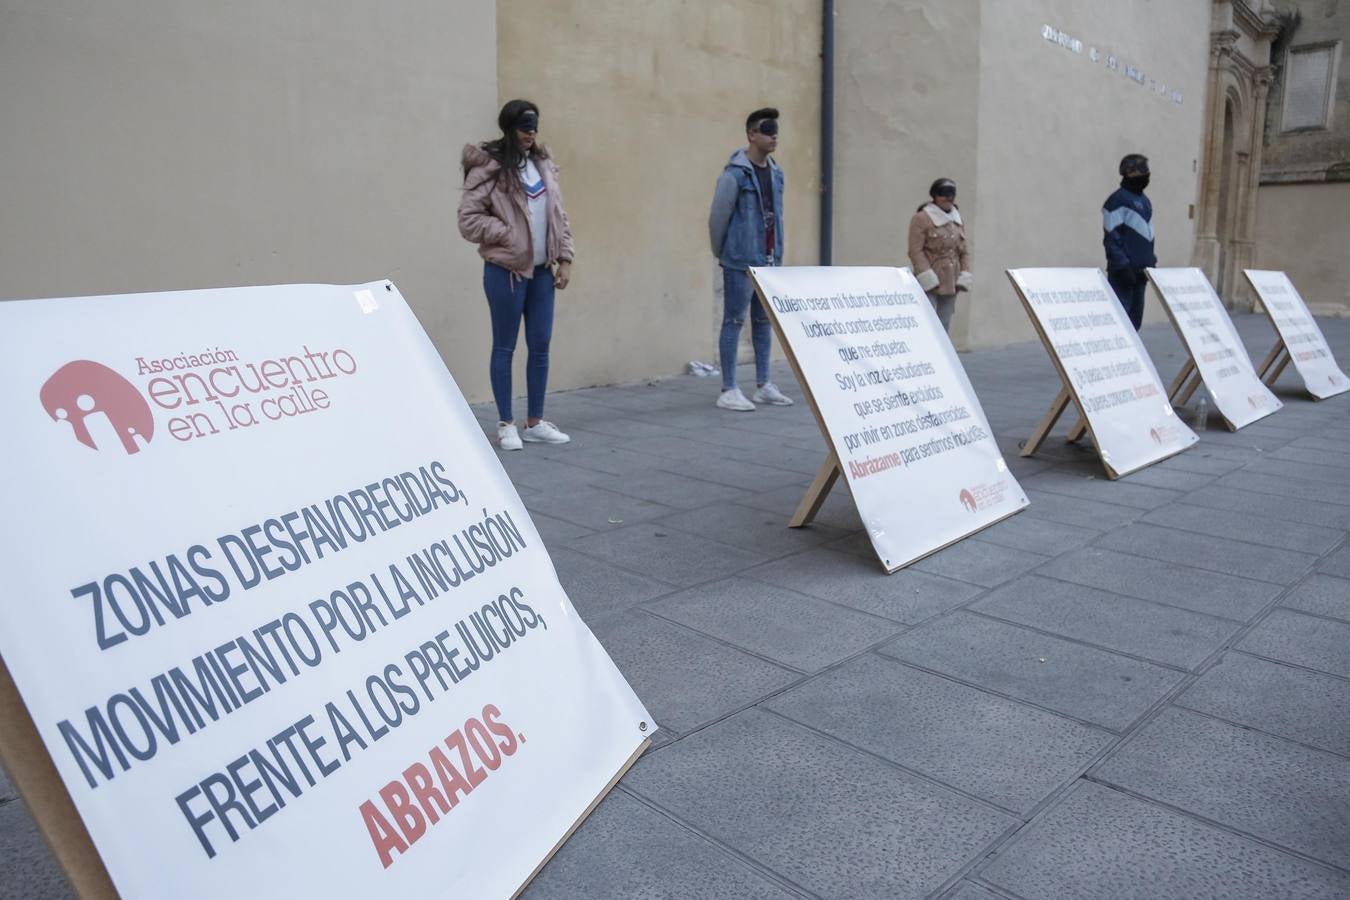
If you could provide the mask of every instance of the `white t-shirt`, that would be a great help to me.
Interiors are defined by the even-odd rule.
[[[522,183],[525,189],[528,204],[533,252],[533,264],[537,266],[545,264],[547,260],[548,208],[547,190],[544,181],[533,160],[527,157],[520,171]]]

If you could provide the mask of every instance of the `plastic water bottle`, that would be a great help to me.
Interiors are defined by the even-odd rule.
[[[1200,431],[1206,431],[1209,413],[1209,407],[1207,391],[1201,390],[1197,404],[1194,420],[1195,430]]]

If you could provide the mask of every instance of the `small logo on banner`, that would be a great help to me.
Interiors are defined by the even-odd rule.
[[[1181,437],[1181,432],[1179,427],[1172,425],[1162,425],[1150,430],[1149,434],[1154,443],[1161,447],[1177,443]]]
[[[77,441],[96,450],[111,449],[115,437],[127,454],[135,454],[154,437],[155,423],[150,406],[134,385],[115,371],[99,363],[88,360],[75,360],[61,367],[43,385],[39,393],[41,404],[54,421],[68,423]]]
[[[994,482],[981,483],[961,490],[959,494],[959,500],[966,510],[973,513],[999,505],[1004,501],[1007,485],[1007,479],[1001,479]]]

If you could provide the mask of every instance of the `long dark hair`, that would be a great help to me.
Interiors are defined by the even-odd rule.
[[[520,186],[519,168],[525,161],[526,155],[521,152],[515,133],[515,126],[522,114],[528,111],[533,112],[538,116],[539,110],[536,104],[526,99],[513,99],[503,106],[498,117],[498,125],[503,137],[483,143],[482,149],[501,166],[497,176],[499,184],[514,188]],[[541,156],[538,143],[531,147],[529,155],[533,157]],[[465,168],[466,178],[469,170]]]

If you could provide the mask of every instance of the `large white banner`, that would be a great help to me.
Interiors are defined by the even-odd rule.
[[[918,282],[907,269],[828,267],[755,268],[750,271],[804,380],[806,389],[824,426],[874,548],[890,572],[1023,509],[1029,501],[1005,463],[959,358]]]
[[[503,897],[515,892],[655,728],[646,710],[568,602],[531,520],[436,351],[397,290],[378,282],[354,287],[310,285],[0,303],[0,411],[6,446],[0,484],[9,519],[0,551],[0,652],[121,896],[128,898],[353,897]]]
[[[1307,389],[1315,398],[1324,399],[1350,390],[1350,378],[1340,369],[1322,332],[1289,278],[1283,271],[1249,270],[1243,272],[1257,292]]]
[[[1235,431],[1282,408],[1282,404],[1258,377],[1240,337],[1220,299],[1200,268],[1148,269],[1149,277],[1158,291],[1168,312],[1218,411]]]
[[[1124,475],[1182,451],[1198,441],[1198,437],[1176,417],[1149,356],[1101,270],[1089,268],[1032,268],[1008,270],[1035,325],[1084,413],[1104,464],[1114,475]]]

